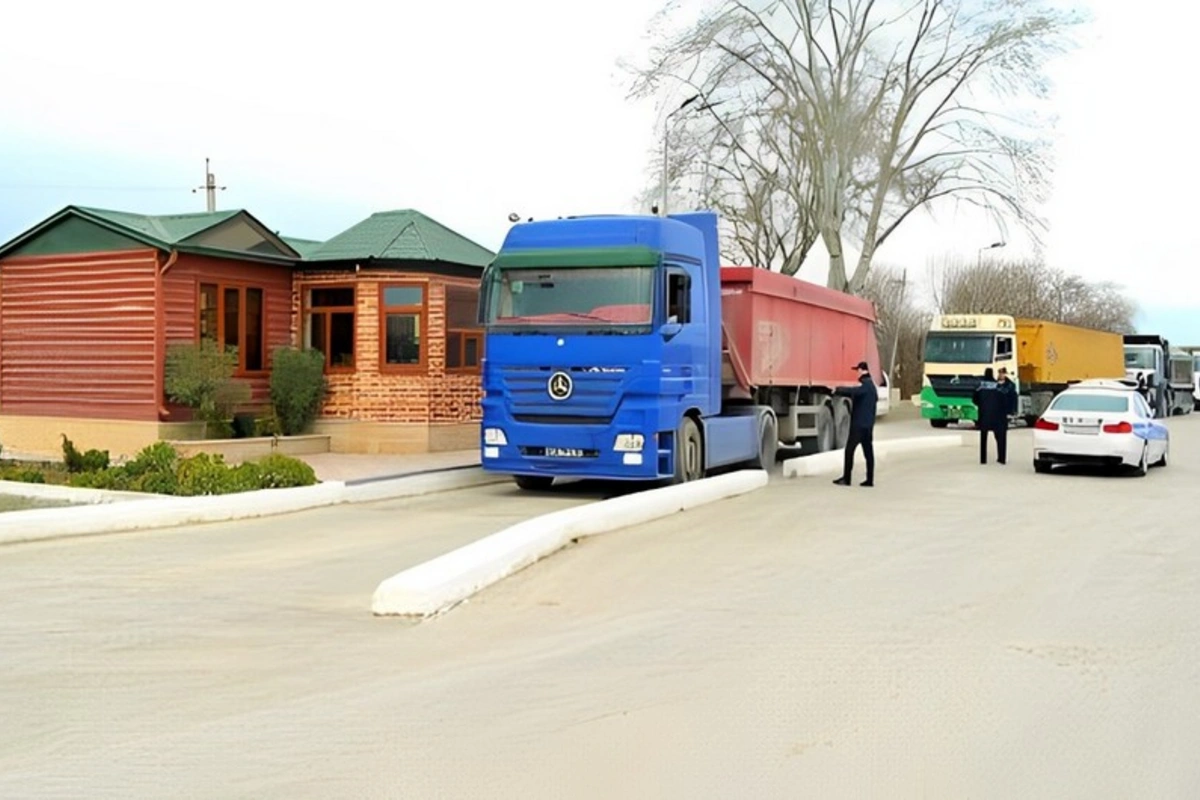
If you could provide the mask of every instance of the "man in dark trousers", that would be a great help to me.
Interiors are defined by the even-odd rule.
[[[845,449],[843,475],[833,482],[837,485],[850,486],[854,455],[857,447],[861,444],[866,465],[866,479],[860,486],[873,487],[874,469],[873,435],[878,397],[878,391],[871,376],[867,362],[859,362],[854,368],[859,372],[859,385],[854,387],[838,387],[834,394],[851,397],[852,403],[851,425]]]
[[[1009,423],[1009,416],[1017,411],[1018,398],[1015,385],[1008,379],[1006,368],[1000,368],[998,379],[994,379],[993,372],[990,367],[985,370],[984,380],[974,393],[973,399],[978,411],[978,425],[980,432],[980,464],[987,464],[988,434],[991,433],[996,440],[998,464],[1006,464],[1007,452],[1007,434]]]

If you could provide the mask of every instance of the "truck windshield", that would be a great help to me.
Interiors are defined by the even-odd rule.
[[[1155,355],[1153,349],[1149,348],[1131,348],[1124,351],[1126,369],[1146,369],[1153,370],[1155,367]]]
[[[993,362],[994,346],[994,336],[990,334],[971,334],[932,332],[927,335],[924,357],[926,363],[950,363],[989,364]]]
[[[488,292],[485,322],[490,325],[537,327],[543,325],[566,326],[649,326],[651,322],[654,267],[621,266],[616,267],[502,268],[493,273]]]

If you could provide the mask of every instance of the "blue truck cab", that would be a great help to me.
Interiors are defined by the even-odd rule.
[[[701,478],[713,467],[759,460],[765,415],[772,411],[748,404],[722,409],[722,343],[720,274],[716,214],[701,212],[669,216],[588,216],[515,224],[482,279],[479,320],[485,331],[481,440],[483,470],[512,475],[521,489],[547,488],[556,477],[683,482]],[[777,441],[772,427],[768,436],[771,461]]]

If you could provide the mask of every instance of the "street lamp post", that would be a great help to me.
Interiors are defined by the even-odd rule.
[[[1002,241],[998,241],[984,247],[979,248],[977,256],[977,268],[982,266],[982,255],[985,250],[1000,248],[1004,247],[1006,243]]]

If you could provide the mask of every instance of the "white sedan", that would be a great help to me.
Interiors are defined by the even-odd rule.
[[[1061,392],[1035,424],[1033,434],[1034,468],[1039,473],[1049,473],[1055,464],[1133,467],[1138,475],[1145,475],[1149,466],[1166,466],[1169,453],[1169,431],[1164,422],[1154,419],[1153,413],[1132,382],[1116,380],[1108,381],[1083,381]]]

